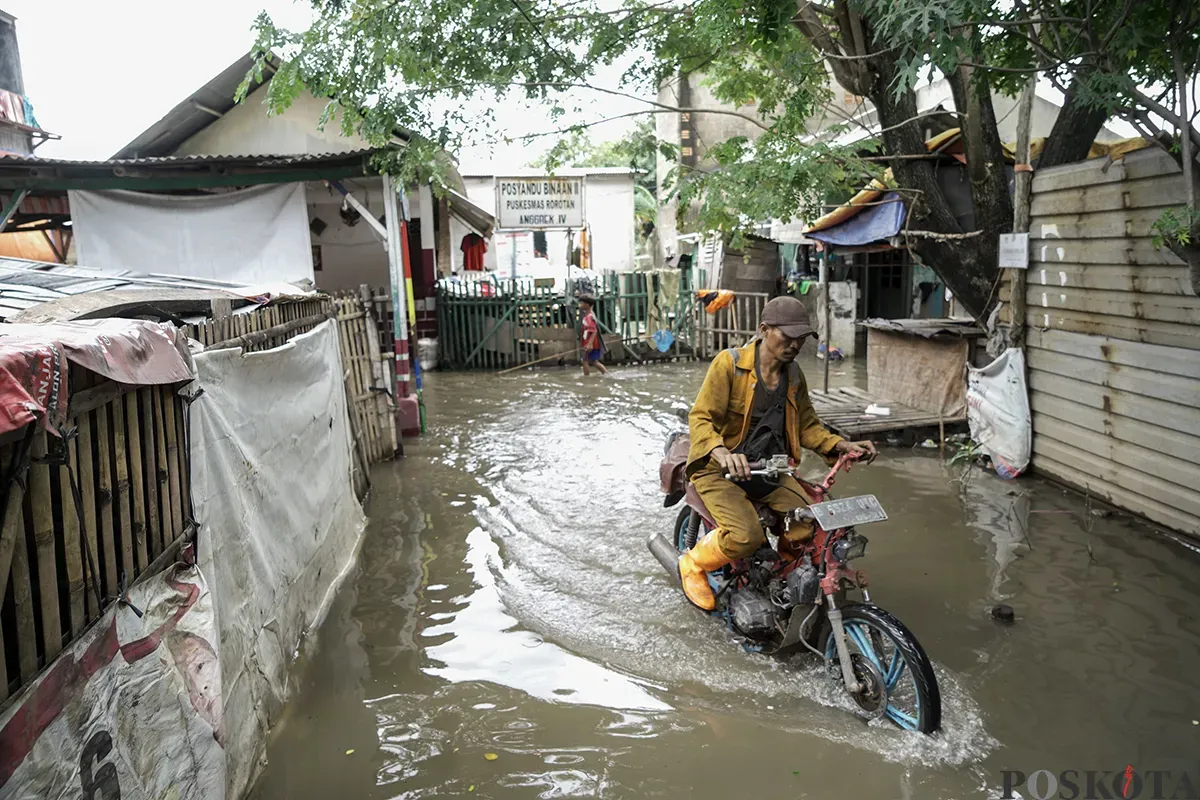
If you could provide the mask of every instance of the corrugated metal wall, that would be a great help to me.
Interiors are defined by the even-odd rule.
[[[1028,325],[1027,350],[1033,419],[1033,468],[1178,531],[1200,537],[1200,299],[1189,292],[1186,268],[1169,251],[1154,249],[1150,230],[1164,209],[1185,203],[1184,183],[1177,165],[1159,150],[1145,150],[1111,163],[1101,158],[1037,172],[1033,184],[1030,267],[1027,278]],[[1009,286],[1003,287],[1000,299],[1008,301]]]

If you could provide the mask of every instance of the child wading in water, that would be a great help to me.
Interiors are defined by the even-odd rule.
[[[582,334],[581,345],[583,369],[585,376],[590,376],[590,369],[593,365],[603,374],[607,375],[608,371],[600,361],[604,350],[604,346],[596,319],[593,313],[593,301],[591,297],[585,296],[579,298],[579,303],[582,327]]]

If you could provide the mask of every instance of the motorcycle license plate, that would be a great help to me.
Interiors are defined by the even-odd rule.
[[[887,515],[874,495],[865,495],[828,501],[816,504],[809,507],[820,527],[826,530],[831,530],[888,520]]]

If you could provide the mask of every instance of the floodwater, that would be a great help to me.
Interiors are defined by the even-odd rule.
[[[294,690],[270,743],[267,766],[252,795],[259,800],[319,798],[815,798],[861,799],[1002,797],[1003,770],[1188,770],[1200,786],[1200,621],[1200,559],[1134,520],[1090,514],[1084,499],[1032,478],[1013,483],[945,464],[936,451],[887,448],[876,463],[839,479],[840,495],[875,493],[891,518],[863,529],[871,544],[858,566],[870,575],[873,599],[914,630],[936,665],[944,700],[944,732],[931,738],[860,720],[813,658],[782,660],[745,653],[721,625],[690,608],[644,545],[649,532],[669,529],[678,509],[663,509],[657,473],[663,442],[703,380],[701,364],[617,368],[610,380],[551,370],[500,377],[478,374],[431,374],[425,390],[430,429],[401,462],[376,469],[361,562],[293,670]],[[988,616],[997,602],[1012,605],[1018,620],[1006,627]],[[834,365],[835,381],[863,381],[856,366]],[[819,384],[819,364],[805,362],[811,385]]]

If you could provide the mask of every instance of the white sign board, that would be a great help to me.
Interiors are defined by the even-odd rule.
[[[583,198],[584,180],[580,177],[566,178],[540,177],[497,178],[497,217],[500,229],[519,230],[534,230],[556,228],[583,228],[585,219]]]
[[[999,238],[999,268],[1028,269],[1029,233],[1013,233],[1011,234],[1001,234]]]

